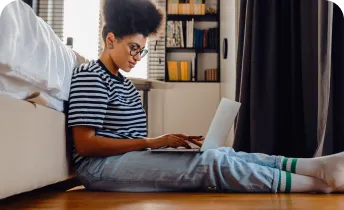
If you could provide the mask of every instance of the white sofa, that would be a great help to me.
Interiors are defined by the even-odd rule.
[[[1,4],[0,29],[0,199],[39,188],[66,180],[74,177],[69,162],[70,138],[66,138],[65,125],[66,127],[65,114],[60,110],[63,110],[63,103],[68,97],[72,69],[87,61],[86,59],[65,45],[54,32],[51,27],[35,14],[31,7],[20,0],[16,0],[6,5]],[[44,102],[45,106],[34,104],[22,99],[34,93],[39,93]]]
[[[73,177],[73,173],[70,169],[69,146],[66,139],[65,124],[65,114],[52,109],[26,101],[0,95],[0,199],[39,188],[66,180]]]

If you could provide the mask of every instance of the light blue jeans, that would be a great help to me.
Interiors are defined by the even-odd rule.
[[[279,156],[269,156],[264,154],[237,152],[231,148],[223,147],[224,148],[211,149],[199,154],[193,153],[152,153],[149,151],[140,151],[130,152],[123,155],[100,158],[92,157],[86,158],[76,166],[77,175],[81,182],[87,190],[106,191],[129,192],[150,192],[183,191],[200,191],[205,192],[209,191],[224,192],[269,192],[276,193],[282,164],[283,157]]]

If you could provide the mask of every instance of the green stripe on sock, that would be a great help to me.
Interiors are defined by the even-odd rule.
[[[285,158],[283,161],[282,170],[285,171],[286,171],[287,166],[288,158]]]
[[[279,172],[279,179],[278,183],[277,192],[280,192],[281,182],[281,178],[282,174],[281,176],[282,171],[280,169]]]
[[[285,192],[288,193],[292,192],[291,191],[291,173],[290,172],[286,172],[286,188]]]
[[[295,158],[292,160],[291,167],[291,171],[292,173],[296,173],[296,168],[297,160],[299,159]]]

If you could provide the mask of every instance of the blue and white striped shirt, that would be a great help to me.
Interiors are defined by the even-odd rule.
[[[146,114],[142,103],[140,94],[130,80],[119,73],[118,76],[113,75],[99,59],[82,65],[74,70],[72,77],[69,101],[68,120],[68,127],[79,126],[90,126],[95,128],[96,135],[112,138],[128,139],[139,138],[147,138],[147,133]],[[74,148],[74,161],[78,161],[83,158],[78,156]]]

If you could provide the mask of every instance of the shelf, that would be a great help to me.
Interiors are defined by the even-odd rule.
[[[219,81],[172,81],[168,80],[165,82],[178,83],[219,83]]]
[[[192,18],[196,21],[218,21],[218,15],[216,14],[208,14],[206,15],[167,15],[167,20],[171,20],[182,21],[191,20]]]
[[[220,44],[221,18],[220,10],[218,10],[216,14],[192,15],[184,14],[167,14],[169,10],[168,5],[166,5],[166,21],[165,34],[167,36],[169,28],[167,21],[178,21],[182,22],[184,42],[183,48],[179,47],[173,47],[167,43],[168,37],[165,37],[165,70],[164,81],[172,85],[175,84],[203,84],[207,83],[217,85],[221,82],[221,71],[220,69],[221,65],[220,50],[221,52]],[[195,81],[183,81],[179,80],[175,81],[170,81],[169,79],[168,62],[169,60],[176,61],[184,60],[193,62],[192,67],[191,76],[197,80]],[[201,30],[197,31],[197,35],[204,30],[208,29],[207,37],[211,37],[211,40],[207,40],[207,45],[199,44],[187,45],[186,36],[187,38],[187,21],[194,21],[194,28]],[[213,68],[217,68],[217,80],[213,81],[205,81],[204,70]],[[220,4],[221,0],[213,0],[217,2],[217,8],[220,8]],[[193,42],[195,43],[196,32],[194,32]],[[205,45],[209,48],[204,48]],[[188,46],[194,46],[192,47],[186,47]],[[210,48],[216,48],[214,49],[208,49]],[[171,78],[177,78],[176,76]],[[216,41],[216,43],[212,43]]]
[[[166,52],[188,52],[205,53],[217,53],[217,49],[213,49],[201,48],[178,48],[170,47],[166,47]]]

